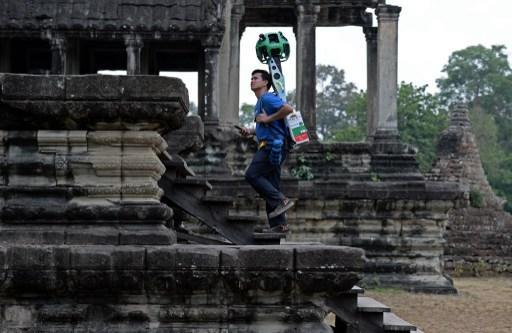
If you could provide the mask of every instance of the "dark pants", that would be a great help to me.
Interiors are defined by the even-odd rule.
[[[274,210],[285,197],[280,190],[281,165],[272,165],[269,160],[270,149],[267,148],[256,152],[251,163],[246,171],[245,176],[246,180],[266,202],[266,211],[270,227],[272,227],[283,224],[286,224],[286,217],[284,213],[271,219],[268,218],[268,214]],[[286,153],[283,153],[282,161],[284,161]]]

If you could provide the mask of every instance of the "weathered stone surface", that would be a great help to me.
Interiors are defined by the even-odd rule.
[[[504,211],[502,207],[504,200],[494,193],[488,182],[480,160],[479,148],[472,130],[467,106],[463,104],[452,107],[450,126],[442,133],[438,146],[438,155],[432,170],[431,177],[437,179],[447,179],[461,183],[465,188],[466,198],[466,205],[462,205],[451,211],[449,220],[444,234],[445,268],[452,274],[469,276],[507,273],[512,272],[512,247],[510,246],[512,238],[512,216]],[[472,195],[481,197],[480,203],[472,203],[481,207],[470,207],[470,200]]]
[[[286,332],[292,329],[297,332],[307,332],[307,328],[315,327],[315,332],[330,332],[321,323],[325,314],[324,310],[314,305],[323,303],[321,298],[348,290],[361,278],[356,270],[363,266],[365,259],[361,250],[337,247],[295,245],[265,248],[229,246],[191,246],[176,245],[167,247],[144,246],[8,246],[0,247],[0,274],[8,276],[0,286],[3,303],[0,312],[4,332],[14,329],[27,330],[36,326],[43,332],[55,332],[56,327],[102,332],[164,332],[188,328],[192,332],[221,332],[229,321],[231,329],[246,332],[272,331]],[[307,262],[320,256],[325,266],[317,267]],[[267,251],[258,256],[259,249]],[[268,264],[264,263],[265,258],[270,259]]]
[[[451,119],[449,127],[442,133],[437,148],[437,158],[435,162],[430,177],[435,178],[453,181],[461,183],[469,187],[468,191],[475,190],[482,194],[485,206],[500,209],[504,202],[502,198],[497,197],[494,193],[487,180],[481,161],[476,139],[472,131],[468,113],[467,105],[459,104],[453,107],[451,111]]]
[[[86,1],[77,3],[71,0],[62,2],[49,2],[39,6],[20,5],[17,1],[4,1],[0,6],[0,29],[14,28],[30,30],[51,28],[56,29],[75,29],[84,30],[93,28],[99,32],[103,31],[108,32],[116,31],[124,33],[135,30],[146,32],[158,31],[163,32],[185,31],[190,32],[203,32],[209,29],[222,30],[222,17],[217,16],[222,12],[224,1],[217,1],[205,3],[197,0],[192,1],[178,0],[168,4],[155,1],[146,1],[142,3],[135,1],[121,1],[117,0],[105,1]]]
[[[165,135],[164,137],[167,143],[169,151],[176,154],[186,154],[197,151],[204,146],[204,125],[199,116],[190,115],[185,118],[184,124],[181,128],[172,131]]]
[[[287,238],[292,241],[321,242],[325,244],[358,247],[364,250],[370,262],[363,269],[372,279],[365,279],[365,283],[398,286],[397,280],[410,281],[402,285],[408,289],[441,292],[453,292],[454,288],[450,280],[443,276],[443,234],[450,210],[464,204],[465,199],[464,190],[458,183],[445,181],[430,181],[420,174],[414,156],[414,149],[395,140],[379,140],[376,146],[369,143],[330,144],[311,143],[291,153],[283,170],[282,189],[287,196],[298,199],[294,208],[286,213],[292,232]],[[265,206],[263,200],[254,198],[255,193],[241,176],[252,155],[253,143],[239,139],[227,140],[228,133],[224,133],[226,139],[220,134],[207,140],[205,149],[186,159],[197,173],[208,176],[215,195],[232,197],[234,201],[230,214],[259,217],[265,221]],[[307,172],[314,178],[310,180],[296,180],[290,175],[300,169]],[[387,274],[395,274],[396,279],[389,279]],[[437,291],[434,283],[439,283]]]
[[[84,130],[88,129],[115,130],[139,129],[163,131],[180,128],[188,111],[188,93],[182,81],[174,78],[149,76],[145,77],[139,76],[135,79],[129,76],[121,77],[97,75],[63,76],[47,76],[8,74],[0,74],[1,93],[0,98],[0,108],[2,116],[1,128],[12,130]]]
[[[172,218],[172,210],[159,201],[163,193],[157,183],[166,170],[159,157],[167,148],[167,144],[157,131],[141,130],[148,119],[159,131],[180,126],[188,105],[187,91],[181,81],[162,77],[114,77],[97,75],[83,76],[46,76],[1,74],[0,79],[1,90],[0,107],[5,120],[0,127],[8,129],[1,131],[2,184],[0,190],[2,208],[0,212],[1,243],[15,243],[21,241],[26,244],[136,244],[143,245],[172,244],[176,242],[175,233],[162,225]],[[169,101],[179,106],[175,114],[165,106]],[[138,113],[139,104],[146,104],[148,115]],[[108,113],[119,119],[110,122]],[[125,109],[120,113],[115,110],[120,107]],[[62,111],[71,118],[65,120]],[[90,130],[97,127],[110,130]],[[99,119],[92,114],[99,111]],[[106,111],[106,116],[101,111],[102,106]]]

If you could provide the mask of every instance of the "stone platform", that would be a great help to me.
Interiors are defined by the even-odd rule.
[[[176,232],[170,228],[173,211],[159,200],[163,192],[157,183],[165,172],[164,161],[173,158],[166,151],[167,145],[161,134],[183,125],[188,106],[188,96],[183,83],[177,79],[153,77],[60,76],[1,75],[0,80],[0,157],[2,161],[0,184],[0,332],[155,332],[217,333],[226,332],[333,332],[323,321],[328,310],[326,299],[344,302],[343,294],[349,292],[361,276],[366,259],[362,250],[346,247],[318,245],[254,246],[208,246],[176,245]],[[352,305],[358,300],[350,294]],[[174,140],[171,132],[166,140]],[[378,331],[383,332],[382,321]]]
[[[291,245],[287,246],[196,246],[184,245],[162,246],[13,246],[0,246],[0,262],[2,281],[0,285],[0,332],[10,332],[192,332],[196,333],[227,332],[333,332],[323,321],[326,315],[325,299],[349,291],[361,277],[359,273],[364,263],[363,250],[344,247]]]

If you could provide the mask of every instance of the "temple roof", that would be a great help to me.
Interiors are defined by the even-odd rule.
[[[163,31],[212,32],[223,29],[222,16],[225,0],[203,1],[199,0],[59,0],[1,0],[0,5],[0,30],[39,30],[43,29],[66,30],[128,31],[147,31],[156,30]]]
[[[349,7],[365,7],[374,8],[380,4],[385,4],[386,0],[304,0],[300,1],[294,0],[244,0],[245,7],[278,7],[295,6],[299,4],[308,5],[308,4],[315,5],[326,6]]]
[[[45,30],[54,30],[82,32],[125,32],[152,33],[156,31],[163,33],[193,33],[213,34],[224,30],[224,17],[227,0],[94,0],[1,0],[0,5],[0,31],[23,31],[27,33]],[[295,8],[299,5],[317,5],[321,7],[319,25],[343,25],[347,24],[366,25],[369,20],[363,12],[368,8],[375,8],[380,4],[384,4],[386,0],[232,0],[233,4],[245,7],[246,25],[289,25],[295,23]]]

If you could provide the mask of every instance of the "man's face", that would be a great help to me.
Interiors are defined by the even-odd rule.
[[[254,91],[266,86],[268,82],[267,81],[262,79],[262,74],[260,73],[256,73],[251,76],[251,90],[253,90]]]

